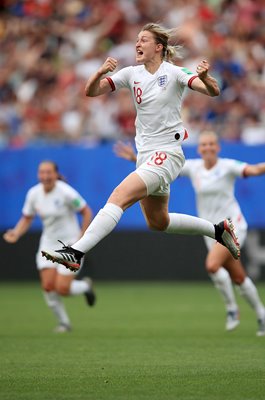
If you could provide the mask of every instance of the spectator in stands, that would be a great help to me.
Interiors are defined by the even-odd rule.
[[[7,131],[7,140],[2,141],[2,146],[21,147],[30,144],[44,143],[49,144],[68,141],[72,142],[74,136],[77,143],[82,143],[89,138],[86,124],[80,124],[78,134],[65,134],[62,123],[65,110],[75,109],[75,115],[71,114],[71,123],[76,116],[76,123],[86,120],[85,109],[81,107],[76,95],[82,84],[86,71],[97,68],[107,56],[118,59],[121,67],[134,63],[129,54],[134,45],[135,33],[139,31],[139,26],[149,20],[160,21],[167,26],[177,27],[177,37],[172,41],[183,45],[185,49],[182,65],[191,68],[197,64],[202,47],[205,53],[204,57],[209,60],[221,87],[221,94],[218,99],[204,102],[200,107],[200,118],[204,127],[210,128],[214,126],[220,137],[227,141],[240,141],[249,115],[257,115],[261,130],[265,130],[265,102],[264,97],[265,75],[265,56],[263,34],[263,0],[239,2],[233,1],[204,2],[195,0],[187,1],[158,0],[133,2],[128,0],[118,1],[96,0],[98,1],[73,0],[53,2],[49,0],[42,2],[35,0],[25,2],[15,1],[5,2],[1,9],[0,32],[1,75],[0,80],[0,124],[4,124]],[[188,127],[198,104],[188,92],[183,101],[183,114]],[[128,136],[128,118],[135,110],[131,107],[120,111],[117,122],[121,136],[125,127],[125,136]],[[102,106],[93,111],[96,120],[102,120]],[[103,135],[103,140],[117,139],[113,131]],[[46,111],[49,122],[48,127],[43,122],[42,110]],[[7,102],[12,114],[10,119],[1,109],[6,109]],[[117,106],[119,99],[112,96],[113,107]],[[49,112],[49,107],[53,108],[56,102],[55,114]],[[101,141],[101,130],[97,136],[97,144]],[[198,133],[194,131],[194,143],[198,138]],[[51,91],[45,89],[45,85],[54,87]],[[259,141],[264,143],[263,134]],[[62,80],[67,84],[62,86]]]

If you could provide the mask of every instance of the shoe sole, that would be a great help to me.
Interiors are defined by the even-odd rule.
[[[231,220],[229,219],[228,219],[224,221],[224,231],[222,235],[222,239],[225,245],[231,253],[235,260],[240,258],[240,248],[237,237],[236,237],[235,233],[235,229],[233,224]]]
[[[54,264],[55,262],[64,265],[65,267],[73,272],[77,271],[80,269],[80,265],[75,263],[68,263],[67,261],[63,260],[60,258],[52,255],[45,251],[41,251],[42,256],[46,258],[48,260],[53,262]]]
[[[55,328],[53,332],[57,334],[67,333],[71,332],[71,327],[61,326],[59,326]]]

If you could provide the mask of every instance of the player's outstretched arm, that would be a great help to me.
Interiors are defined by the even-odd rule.
[[[113,72],[116,68],[117,66],[117,62],[114,58],[108,57],[106,60],[96,73],[89,78],[86,84],[85,88],[85,92],[86,96],[93,97],[101,95],[112,91],[112,89],[108,81],[108,80],[103,76],[109,72]]]
[[[113,149],[114,153],[119,157],[130,161],[136,162],[137,157],[133,147],[131,143],[125,143],[121,141],[118,141],[118,142],[114,144]]]
[[[265,163],[260,163],[252,165],[247,165],[244,170],[244,176],[257,176],[265,174]]]
[[[93,212],[92,214],[92,210],[87,204],[80,212],[82,221],[81,224],[81,234],[82,236],[90,224],[92,220]]]
[[[209,72],[210,66],[207,60],[202,60],[198,65],[196,71],[198,75],[192,82],[191,86],[193,90],[194,90],[212,97],[217,96],[220,94],[220,89],[218,85],[217,80],[210,75]]]
[[[31,225],[33,218],[33,217],[26,216],[22,216],[21,218],[13,229],[10,229],[5,232],[3,236],[4,240],[8,242],[9,243],[16,243],[23,234],[26,233]]]

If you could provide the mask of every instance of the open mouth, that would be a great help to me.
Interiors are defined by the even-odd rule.
[[[143,56],[143,52],[139,50],[136,50],[136,54],[141,56],[142,54]]]

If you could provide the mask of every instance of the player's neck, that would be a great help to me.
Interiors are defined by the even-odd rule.
[[[155,74],[160,67],[163,61],[164,60],[158,59],[152,60],[144,64],[145,67],[147,71],[151,74]]]
[[[55,187],[55,185],[43,185],[43,189],[45,193],[48,193],[52,192],[52,191]]]
[[[214,167],[217,163],[218,159],[214,159],[210,160],[204,160],[204,167],[209,170],[210,169]]]

